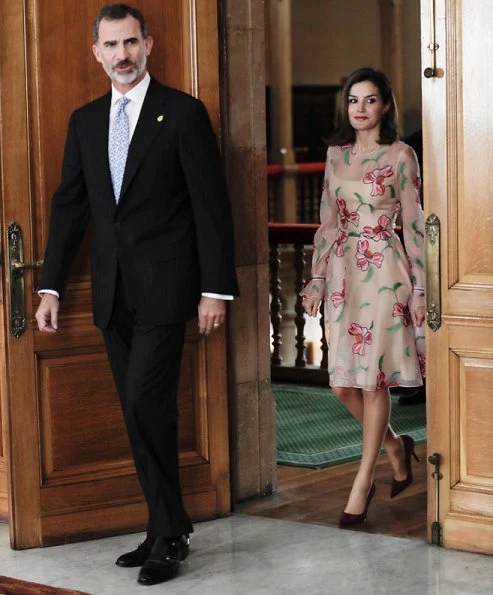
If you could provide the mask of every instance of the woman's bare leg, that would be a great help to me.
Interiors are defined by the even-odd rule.
[[[359,514],[363,512],[372,482],[377,459],[389,426],[391,404],[389,391],[385,389],[376,391],[362,391],[363,419],[363,445],[362,456],[359,469],[353,484],[346,507],[345,512],[352,514]]]
[[[404,455],[404,451],[402,439],[397,435],[388,423],[383,442],[383,446],[388,456],[394,472],[394,478],[400,481],[406,478],[407,474],[405,466]],[[331,387],[337,398],[341,401],[356,420],[363,424],[364,407],[363,391],[357,388],[343,387]]]

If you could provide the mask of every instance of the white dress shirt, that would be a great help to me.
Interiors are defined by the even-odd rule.
[[[129,125],[130,140],[131,142],[144,101],[151,79],[150,75],[147,71],[145,76],[138,84],[124,95],[131,101],[127,105],[125,111],[128,117]],[[112,92],[109,117],[109,129],[110,131],[115,116],[118,109],[118,102],[123,95],[112,85]],[[209,297],[217,299],[230,300],[234,299],[232,295],[226,295],[204,292],[203,291],[202,296]],[[43,289],[38,291],[39,295],[45,293],[49,293],[60,297],[57,291],[49,289]]]

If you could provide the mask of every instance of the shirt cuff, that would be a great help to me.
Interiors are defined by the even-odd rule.
[[[205,292],[204,291],[201,295],[205,297],[209,297],[215,299],[230,300],[234,300],[234,296],[230,295],[225,295],[213,293]]]
[[[43,289],[38,291],[38,295],[42,296],[42,295],[46,293],[49,294],[56,296],[59,300],[59,294],[57,291],[48,289]]]

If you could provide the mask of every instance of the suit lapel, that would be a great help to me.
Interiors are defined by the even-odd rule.
[[[109,117],[111,101],[111,92],[101,98],[94,113],[94,123],[91,132],[91,136],[94,140],[92,154],[94,162],[94,167],[100,170],[101,190],[102,194],[107,195],[111,201],[112,205],[116,207],[116,203],[114,199],[114,195],[109,166],[108,147],[109,125]]]
[[[151,80],[130,145],[122,186],[119,204],[125,199],[125,193],[128,187],[136,173],[147,151],[157,134],[159,134],[165,125],[166,119],[163,109],[163,105],[166,100],[166,89],[152,78]]]

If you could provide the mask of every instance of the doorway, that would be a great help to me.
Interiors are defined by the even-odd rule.
[[[320,181],[326,150],[324,140],[332,130],[339,91],[346,75],[359,67],[371,66],[386,72],[391,79],[400,111],[400,136],[416,150],[421,167],[421,62],[420,1],[402,2],[346,0],[309,0],[303,3],[291,2],[290,16],[276,14],[271,2],[266,4],[267,102],[267,139],[270,170],[277,182],[270,184],[271,212],[270,221],[317,224]],[[278,466],[278,494],[269,501],[246,504],[240,509],[244,512],[319,524],[336,525],[349,493],[358,462],[324,469]],[[359,530],[427,539],[427,477],[426,444],[416,448],[422,462],[414,467],[415,479],[413,485],[394,501],[389,496],[392,471],[383,454],[378,462],[376,476],[379,488],[372,506],[372,521]],[[281,367],[292,367],[294,371],[284,370],[284,378],[301,385],[305,383],[327,386],[327,372],[315,374],[313,368],[322,361],[320,324],[309,319],[302,324],[307,346],[305,369],[296,369],[297,343],[296,274],[292,269],[293,251],[283,245],[279,275],[285,291],[278,303],[282,320],[279,329],[270,329],[283,336],[278,345]],[[275,183],[294,206],[275,207]],[[278,52],[280,32],[286,33],[288,23],[290,27],[290,47]],[[291,95],[289,127],[285,116],[286,103],[281,94],[287,90]],[[310,251],[305,251],[304,278],[309,275]],[[277,167],[291,173],[291,180],[281,181]],[[405,397],[393,406],[408,407],[414,396],[408,395],[409,403],[405,404]],[[309,184],[318,196],[307,196],[304,190]],[[308,175],[313,176],[310,181],[299,182]],[[283,61],[291,58],[289,69]],[[300,203],[311,200],[308,206]]]

